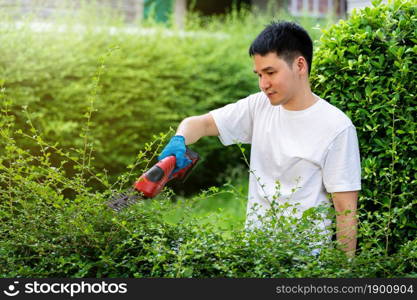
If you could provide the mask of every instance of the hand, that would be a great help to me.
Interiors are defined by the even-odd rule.
[[[174,173],[188,166],[192,161],[188,159],[185,155],[186,151],[185,139],[184,137],[180,135],[176,135],[171,138],[169,142],[158,157],[158,161],[159,161],[169,156],[174,155],[176,158],[176,166],[172,173]]]

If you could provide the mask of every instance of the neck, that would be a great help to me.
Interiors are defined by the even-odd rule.
[[[311,106],[318,101],[311,91],[310,86],[306,86],[305,88],[301,89],[290,99],[284,104],[282,104],[283,108],[287,110],[297,111],[302,110],[304,110]]]

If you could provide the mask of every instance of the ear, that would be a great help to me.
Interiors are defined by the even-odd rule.
[[[295,58],[294,62],[294,66],[301,76],[302,75],[307,75],[308,77],[308,64],[306,60],[303,56],[299,56]]]

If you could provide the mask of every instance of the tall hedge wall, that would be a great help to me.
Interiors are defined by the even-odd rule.
[[[122,173],[128,164],[134,162],[136,154],[156,134],[167,131],[171,127],[175,128],[184,117],[204,113],[214,108],[236,100],[256,91],[256,81],[250,71],[250,61],[243,46],[236,39],[225,34],[216,36],[205,33],[183,35],[165,30],[132,34],[120,33],[113,36],[107,32],[67,32],[61,35],[54,32],[43,32],[39,33],[23,29],[17,30],[3,28],[0,37],[0,77],[4,79],[7,92],[15,102],[14,111],[22,128],[26,127],[26,115],[20,108],[26,106],[33,124],[45,139],[68,149],[83,147],[84,138],[80,136],[87,123],[86,116],[94,99],[94,108],[91,118],[89,141],[94,142],[94,164],[99,170],[105,168],[110,176]],[[215,176],[228,161],[220,161],[225,154],[213,161],[208,154],[221,147],[217,139],[206,139],[194,147],[201,155],[204,167],[199,170],[201,176],[192,178],[206,184],[213,184]],[[101,72],[97,90],[94,86],[98,70]],[[20,144],[30,146],[27,140],[22,140]],[[108,49],[114,49],[107,55]]]
[[[134,162],[136,154],[154,135],[176,127],[184,117],[203,113],[258,91],[257,83],[247,51],[251,41],[270,20],[268,16],[256,16],[245,10],[232,12],[223,18],[205,19],[198,16],[188,16],[186,31],[162,28],[155,24],[142,24],[126,27],[110,16],[99,18],[89,9],[76,20],[56,20],[59,24],[55,27],[34,26],[34,22],[23,22],[17,27],[4,16],[0,32],[0,79],[4,79],[7,93],[15,102],[14,111],[22,128],[26,128],[26,114],[20,108],[26,105],[33,124],[44,138],[52,143],[58,142],[62,148],[83,148],[85,139],[79,135],[83,133],[87,123],[85,115],[90,109],[93,98],[94,104],[88,141],[94,143],[93,164],[99,170],[106,169],[109,176],[114,177],[123,173],[128,165]],[[202,160],[196,171],[200,176],[190,176],[187,188],[193,187],[197,189],[215,184],[218,177],[228,166],[232,166],[241,161],[239,151],[232,147],[224,148],[217,139],[207,137],[192,147],[201,154]],[[303,19],[315,39],[321,33],[311,25],[329,22]],[[98,89],[94,87],[98,70],[101,74],[98,83]],[[18,143],[31,146],[26,138]],[[107,55],[109,49],[117,49]],[[67,168],[71,173],[71,167],[69,162]]]
[[[379,5],[356,12],[347,21],[341,21],[324,32],[320,42],[320,46],[316,53],[312,76],[314,90],[322,97],[346,112],[356,126],[359,139],[362,164],[362,180],[363,188],[360,195],[360,207],[363,214],[362,219],[363,223],[381,216],[384,221],[379,225],[392,237],[383,242],[389,247],[415,237],[417,233],[417,201],[416,197],[417,183],[417,166],[416,109],[417,81],[415,76],[417,68],[417,1],[394,1],[387,5]]]

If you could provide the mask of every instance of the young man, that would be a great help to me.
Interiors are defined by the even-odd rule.
[[[263,30],[250,46],[249,53],[253,59],[254,71],[259,77],[260,92],[200,116],[188,117],[181,122],[176,133],[162,152],[159,159],[175,154],[177,161],[177,168],[184,168],[189,162],[184,156],[185,146],[194,143],[204,136],[218,136],[225,146],[238,142],[251,144],[250,168],[255,174],[251,173],[249,183],[248,211],[247,222],[251,217],[249,213],[254,205],[258,206],[262,215],[270,206],[270,198],[275,194],[275,182],[280,181],[280,199],[287,199],[291,197],[291,203],[298,203],[300,213],[311,207],[315,207],[328,202],[327,193],[331,194],[336,213],[337,239],[348,256],[353,256],[356,248],[356,238],[357,226],[356,213],[358,192],[361,188],[361,172],[358,142],[355,127],[347,116],[337,108],[312,93],[309,82],[309,76],[311,68],[313,45],[308,33],[299,25],[289,22],[273,22]],[[255,178],[260,177],[263,187]],[[299,189],[293,191],[297,184]]]

